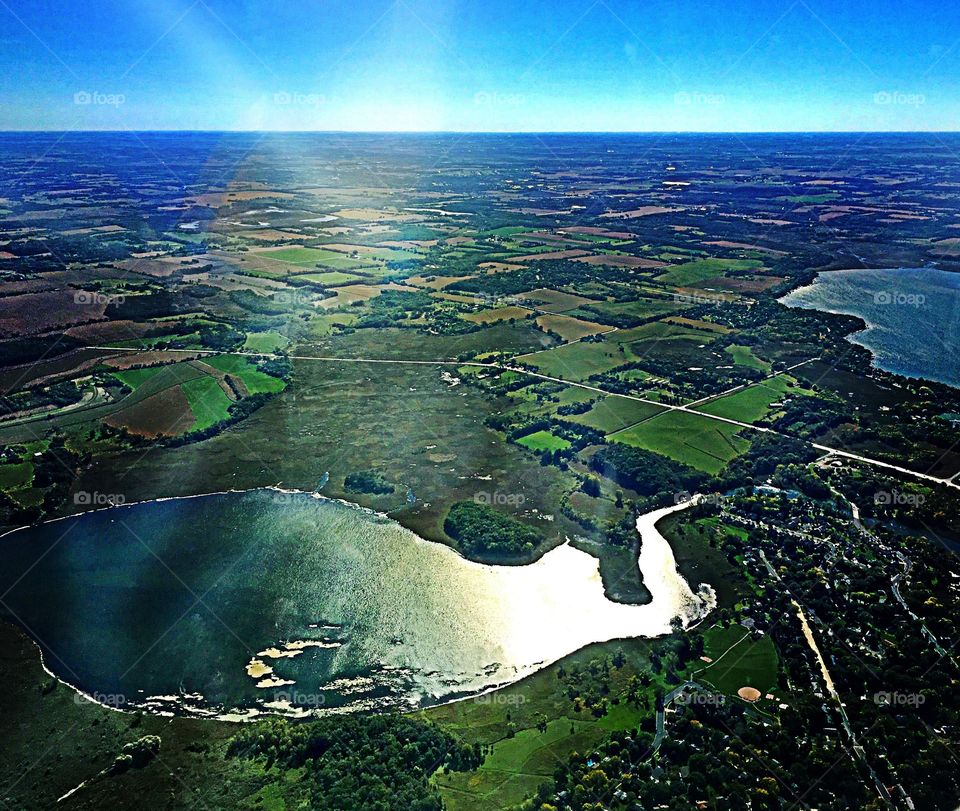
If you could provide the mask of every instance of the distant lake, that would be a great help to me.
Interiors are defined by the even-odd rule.
[[[928,379],[960,387],[960,274],[933,269],[894,269],[890,270],[852,270],[820,273],[812,285],[795,290],[780,301],[788,306],[856,316],[866,321],[867,328],[850,336],[850,340],[871,350],[878,368],[908,377]]]
[[[519,567],[482,565],[465,560],[449,548],[423,540],[391,520],[351,506],[302,493],[258,490],[116,507],[13,532],[0,539],[0,593],[12,616],[40,643],[46,665],[54,674],[103,702],[163,711],[224,714],[237,708],[299,712],[337,708],[363,709],[430,704],[511,682],[594,641],[666,634],[672,618],[697,619],[716,603],[708,586],[697,596],[678,573],[671,548],[653,524],[675,507],[640,517],[638,524],[643,540],[639,565],[653,602],[642,606],[619,605],[605,598],[596,558],[565,544],[531,565]]]

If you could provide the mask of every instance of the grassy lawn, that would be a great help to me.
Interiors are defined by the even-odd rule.
[[[284,381],[260,371],[256,367],[252,362],[242,357],[234,355],[222,355],[205,360],[209,365],[242,380],[250,394],[267,393],[275,393],[285,389]]]
[[[663,408],[623,397],[610,396],[599,399],[588,412],[563,418],[593,428],[606,434],[614,433],[651,417],[662,412]]]
[[[549,782],[557,765],[562,762],[573,748],[588,749],[599,742],[607,733],[601,725],[562,717],[549,722],[545,732],[530,728],[517,732],[514,737],[497,743],[483,765],[476,772],[439,774],[433,780],[441,789],[448,811],[508,808],[529,798],[543,782]]]
[[[750,444],[749,440],[735,436],[741,429],[736,426],[698,417],[690,413],[671,411],[614,434],[609,439],[658,453],[711,474],[719,473],[729,461],[746,451]]]
[[[657,277],[658,282],[672,286],[686,286],[702,282],[708,279],[723,275],[726,271],[755,269],[760,267],[763,263],[757,260],[741,259],[728,259],[708,258],[685,263],[674,267]]]
[[[214,378],[207,376],[188,381],[181,386],[196,420],[189,430],[194,431],[201,431],[229,418],[229,407],[232,403],[218,383]]]
[[[549,431],[543,430],[525,436],[517,440],[517,443],[537,452],[547,450],[551,451],[558,450],[564,450],[570,447],[571,443],[564,439],[556,436]]]
[[[755,641],[749,638],[747,630],[737,624],[726,628],[715,626],[705,633],[705,654],[715,661],[695,675],[696,679],[708,682],[727,695],[735,695],[740,688],[746,686],[754,687],[764,694],[776,687],[778,668],[778,658],[775,647],[769,637],[765,635]],[[736,643],[739,643],[720,659],[721,655]]]
[[[558,677],[561,666],[569,672],[597,658],[610,657],[621,651],[626,661],[621,669],[609,668],[610,699],[623,695],[632,676],[641,672],[650,673],[649,640],[634,639],[592,645],[492,695],[427,709],[421,714],[469,745],[476,742],[494,747],[480,768],[472,772],[434,775],[433,782],[439,787],[448,811],[497,811],[514,806],[530,797],[540,785],[551,777],[557,765],[565,761],[573,751],[588,753],[612,731],[637,728],[642,720],[651,719],[654,713],[652,695],[659,677],[649,686],[646,706],[637,706],[622,700],[611,702],[605,715],[597,717],[585,710],[576,711],[567,692],[569,683]],[[547,720],[543,733],[537,727],[538,720]],[[511,736],[507,724],[512,724],[515,730]]]
[[[755,354],[750,346],[732,345],[725,348],[725,352],[730,355],[734,362],[736,364],[764,372],[768,372],[771,367],[770,363],[759,358]]]
[[[784,374],[705,404],[697,409],[706,413],[746,422],[755,422],[767,416],[773,404],[779,401],[786,395],[792,392],[803,393],[804,389],[791,387],[790,383],[795,383],[794,379]]]
[[[32,481],[34,472],[32,463],[28,462],[8,464],[0,465],[0,490],[6,491],[28,487]]]

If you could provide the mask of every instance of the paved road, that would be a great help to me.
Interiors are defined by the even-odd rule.
[[[657,710],[656,717],[656,732],[652,746],[652,753],[658,751],[666,735],[665,724],[665,712],[667,707],[676,700],[678,696],[688,689],[693,690],[701,690],[709,692],[715,692],[694,681],[689,679],[666,694],[663,699],[663,706]]]

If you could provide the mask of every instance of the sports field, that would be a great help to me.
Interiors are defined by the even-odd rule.
[[[759,690],[762,695],[776,688],[778,668],[778,658],[776,650],[769,636],[763,635],[757,640],[751,639],[748,630],[739,625],[732,625],[728,627],[714,626],[705,633],[705,655],[715,661],[694,675],[696,679],[710,684],[726,695],[735,696],[741,687],[748,686]]]

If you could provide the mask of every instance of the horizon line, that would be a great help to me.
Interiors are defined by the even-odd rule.
[[[152,134],[156,133],[177,134],[224,134],[333,135],[491,135],[495,136],[520,135],[754,135],[960,135],[960,128],[949,130],[936,129],[926,130],[742,130],[455,130],[399,130],[319,129],[270,130],[256,129],[192,129],[188,128],[104,129],[0,129],[0,135],[33,134],[65,135],[70,134]]]

